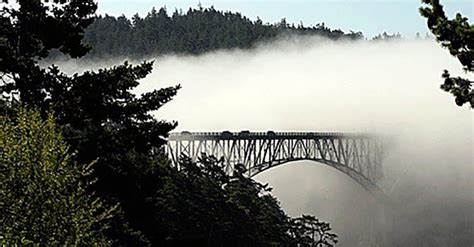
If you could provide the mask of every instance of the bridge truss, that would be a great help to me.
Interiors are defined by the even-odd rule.
[[[364,134],[327,133],[313,132],[253,132],[245,131],[232,133],[227,131],[221,132],[189,132],[185,131],[180,133],[173,133],[168,137],[167,153],[174,164],[178,164],[180,155],[185,155],[196,161],[202,153],[224,159],[226,172],[231,173],[237,163],[245,166],[249,176],[253,176],[268,169],[288,162],[302,160],[310,160],[322,163],[334,168],[349,176],[366,189],[370,191],[379,190],[377,186],[382,177],[382,159],[383,149],[381,140],[375,136]]]

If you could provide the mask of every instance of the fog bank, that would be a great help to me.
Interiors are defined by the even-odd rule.
[[[155,71],[141,83],[136,93],[178,84],[183,86],[176,98],[156,113],[156,118],[179,121],[178,131],[238,131],[243,130],[368,132],[381,134],[387,137],[384,164],[386,182],[382,185],[394,202],[394,227],[386,230],[395,246],[472,246],[474,242],[474,215],[473,114],[471,109],[457,107],[452,96],[440,89],[442,69],[448,69],[452,74],[466,76],[461,70],[458,62],[432,40],[381,42],[330,42],[312,38],[279,41],[250,50],[221,51],[199,56],[171,56],[156,58]],[[295,162],[265,172],[257,176],[258,180],[270,183],[283,207],[290,215],[313,214],[331,223],[342,240],[340,246],[367,246],[367,228],[373,215],[370,206],[370,195],[345,175],[321,164],[309,162]],[[112,65],[117,61],[90,63],[84,67],[72,62],[62,63],[61,67],[70,72]]]

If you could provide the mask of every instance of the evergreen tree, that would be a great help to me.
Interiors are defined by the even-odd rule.
[[[7,5],[0,10],[0,70],[1,75],[0,94],[18,92],[22,101],[33,105],[44,106],[45,99],[49,97],[48,93],[51,82],[54,78],[50,77],[46,71],[38,65],[38,61],[47,57],[52,49],[58,49],[63,53],[75,58],[85,55],[90,47],[81,43],[84,30],[93,20],[93,15],[97,7],[92,0],[81,1],[77,0],[64,1],[54,0],[50,6],[46,6],[40,1],[19,1],[19,7],[15,8]],[[10,1],[2,1],[7,3]]]
[[[382,33],[377,35],[372,38],[372,41],[385,41],[398,40],[402,38],[401,34],[398,33],[390,34],[386,32],[384,32]]]
[[[137,96],[130,91],[138,85],[138,80],[143,78],[152,71],[152,62],[145,62],[135,67],[127,63],[113,68],[69,76],[62,74],[56,66],[45,69],[38,65],[39,61],[46,57],[50,50],[55,48],[66,54],[76,57],[83,55],[89,48],[81,43],[83,29],[91,22],[96,6],[92,1],[72,1],[55,1],[48,5],[40,1],[20,1],[18,9],[6,7],[2,9],[0,25],[1,37],[0,71],[2,76],[1,95],[11,95],[10,99],[32,107],[37,107],[45,117],[47,112],[52,112],[58,123],[66,140],[77,153],[76,158],[79,163],[88,163],[98,160],[93,174],[99,179],[92,188],[98,195],[111,204],[119,203],[123,211],[123,216],[115,220],[109,237],[117,240],[121,243],[132,245],[146,242],[146,238],[139,233],[145,231],[149,223],[146,199],[154,195],[143,194],[142,176],[149,168],[149,164],[163,155],[161,148],[169,131],[177,124],[154,119],[150,112],[158,109],[175,95],[179,87],[172,87],[154,91]],[[1,105],[12,105],[4,101]],[[53,31],[57,26],[60,32]]]
[[[324,247],[326,246],[331,247],[335,245],[338,241],[338,237],[336,234],[329,232],[332,230],[329,224],[325,222],[319,220],[313,216],[307,215],[301,215],[303,216],[291,219],[290,224],[290,236],[292,237],[292,241],[304,246],[309,246]]]
[[[474,73],[474,25],[470,24],[467,18],[458,13],[454,19],[448,19],[444,12],[443,7],[438,0],[423,0],[421,1],[429,6],[421,7],[420,12],[422,16],[427,18],[427,23],[428,27],[435,36],[437,40],[441,45],[449,50],[450,54],[457,58],[461,64],[463,69],[467,73]],[[455,103],[459,106],[469,103],[472,109],[474,106],[474,90],[472,87],[474,81],[460,77],[452,77],[448,71],[444,70],[442,77],[444,81],[440,88],[450,93],[455,97]]]

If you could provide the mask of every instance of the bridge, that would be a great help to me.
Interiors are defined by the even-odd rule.
[[[196,161],[202,153],[224,159],[226,172],[230,174],[236,164],[244,165],[249,176],[253,176],[270,168],[293,161],[304,160],[316,161],[334,168],[345,174],[354,180],[367,190],[371,192],[380,193],[378,185],[382,177],[382,159],[383,149],[381,140],[375,136],[367,134],[332,133],[316,132],[251,132],[247,131],[235,132],[192,132],[185,131],[178,133],[171,133],[168,139],[167,153],[174,164],[178,164],[180,155],[185,155]]]

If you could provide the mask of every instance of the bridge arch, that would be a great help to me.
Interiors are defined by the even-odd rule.
[[[305,160],[321,163],[336,169],[350,177],[368,191],[375,194],[381,194],[378,184],[382,177],[382,163],[383,147],[380,139],[374,136],[366,134],[356,134],[313,132],[251,132],[247,131],[237,132],[185,132],[171,134],[168,140],[167,152],[173,163],[177,164],[179,155],[183,154],[195,161],[203,153],[217,157],[223,157],[226,165],[226,172],[231,173],[236,164],[242,164],[246,167],[249,176],[253,176],[271,168],[294,161]]]
[[[355,170],[335,162],[318,159],[307,159],[304,158],[300,159],[289,159],[285,160],[277,161],[270,166],[266,164],[262,164],[261,169],[256,169],[250,170],[249,175],[253,177],[265,172],[268,170],[282,166],[289,165],[293,165],[290,163],[301,161],[307,161],[315,163],[315,165],[321,165],[331,168],[329,169],[334,169],[342,173],[350,179],[354,180],[358,184],[365,190],[377,197],[383,196],[383,193],[379,186],[371,181],[366,177],[362,174]]]

